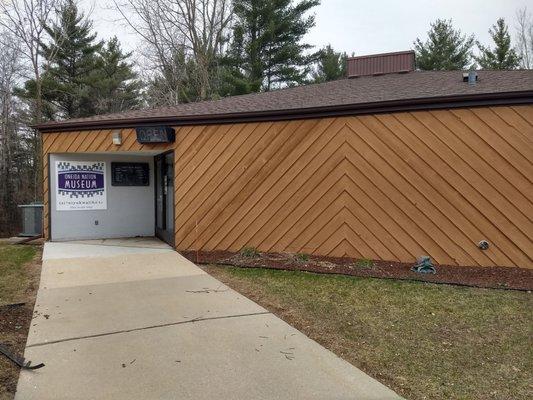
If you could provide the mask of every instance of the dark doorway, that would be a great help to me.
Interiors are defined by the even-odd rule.
[[[163,240],[174,247],[174,158],[174,153],[171,152],[155,156],[155,171],[156,219],[156,236]]]

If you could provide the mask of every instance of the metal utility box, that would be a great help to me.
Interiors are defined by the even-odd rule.
[[[18,236],[26,236],[31,237],[35,236],[42,235],[43,221],[43,204],[37,203],[33,203],[35,204],[20,205],[17,207],[21,208],[22,216],[22,224],[23,230]]]

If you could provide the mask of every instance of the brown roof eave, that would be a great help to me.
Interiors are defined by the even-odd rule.
[[[251,122],[295,119],[318,118],[347,115],[355,115],[419,110],[500,105],[533,104],[533,91],[523,91],[521,92],[513,92],[450,96],[399,100],[308,108],[250,112],[183,116],[148,117],[124,119],[80,121],[72,122],[67,121],[50,122],[31,126],[43,133],[84,130],[130,128],[139,126],[156,125],[171,125],[175,126]]]

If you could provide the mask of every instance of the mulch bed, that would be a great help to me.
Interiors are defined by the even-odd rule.
[[[203,264],[218,264],[242,267],[305,271],[317,273],[339,274],[352,276],[408,280],[412,280],[436,283],[461,285],[485,288],[524,290],[533,290],[533,270],[515,267],[486,267],[435,265],[437,271],[436,274],[424,274],[411,271],[413,264],[378,260],[373,261],[342,258],[311,256],[304,262],[293,254],[277,253],[260,253],[256,256],[246,257],[238,253],[223,251],[184,251],[180,253],[193,262]]]

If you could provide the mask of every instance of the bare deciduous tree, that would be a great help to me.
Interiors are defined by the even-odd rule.
[[[142,37],[147,47],[144,53],[158,70],[159,78],[163,80],[168,90],[172,93],[174,98],[172,103],[180,102],[182,90],[179,86],[187,72],[187,61],[191,58],[194,62],[194,76],[186,76],[189,81],[193,80],[198,90],[198,99],[208,99],[212,94],[214,89],[212,85],[214,65],[224,45],[226,32],[231,20],[230,0],[114,0],[116,9],[120,12],[125,22],[138,34]]]
[[[27,60],[30,63],[36,85],[35,112],[35,118],[34,122],[39,123],[42,119],[42,95],[41,68],[40,62],[41,52],[41,46],[43,42],[45,34],[45,26],[49,21],[59,0],[14,0],[12,1],[0,2],[0,25],[7,31],[18,38],[22,45],[20,48],[21,53]]]
[[[516,14],[517,25],[518,47],[519,53],[521,57],[521,66],[526,69],[533,69],[533,17],[525,7],[518,10]]]
[[[114,0],[115,7],[121,15],[123,20],[142,38],[143,42],[139,49],[139,53],[142,57],[146,68],[141,71],[144,81],[157,81],[159,86],[159,98],[160,104],[152,104],[150,105],[177,104],[183,101],[181,94],[181,83],[184,79],[183,75],[185,68],[179,55],[183,53],[184,41],[177,31],[168,25],[165,19],[161,18],[160,9],[156,1],[148,0],[125,0],[121,2]]]
[[[21,69],[20,50],[20,42],[9,32],[0,30],[0,34],[2,38],[0,45],[0,212],[0,234],[9,234],[13,233],[12,228],[16,226],[17,212],[15,194],[15,183],[14,181],[17,177],[13,174],[14,156],[18,142],[17,138],[18,128],[16,102],[13,96],[13,91],[20,76]]]
[[[59,0],[13,0],[11,1],[0,1],[0,26],[6,31],[18,39],[20,53],[25,59],[29,65],[35,82],[35,98],[29,123],[42,123],[43,111],[41,67],[41,47],[46,34],[45,26],[49,21]],[[35,201],[40,197],[41,168],[36,167],[41,165],[41,144],[40,137],[37,132],[33,132],[33,151],[34,171],[33,184]],[[4,43],[4,46],[9,46],[9,43]]]

